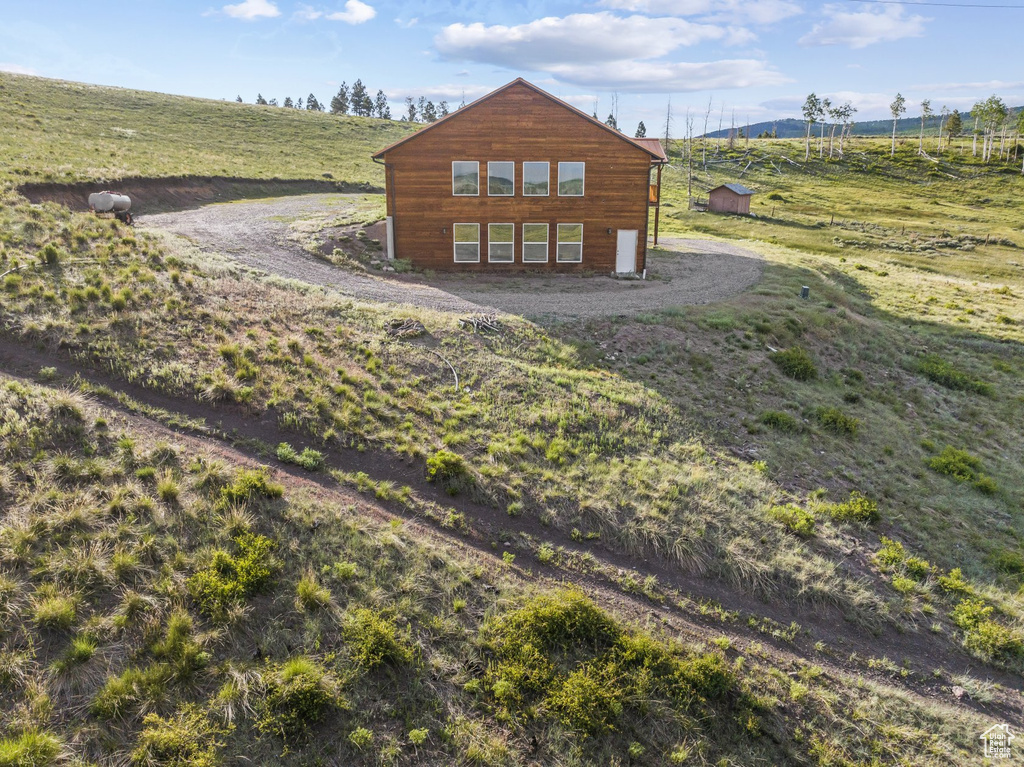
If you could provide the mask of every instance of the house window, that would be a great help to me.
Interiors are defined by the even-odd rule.
[[[479,162],[473,161],[453,161],[452,166],[452,178],[453,196],[479,196]]]
[[[582,260],[583,224],[557,224],[557,261],[564,263],[580,263]]]
[[[559,162],[558,167],[558,192],[559,196],[584,196],[584,189],[585,162]]]
[[[548,224],[523,224],[523,254],[522,259],[524,263],[546,263],[548,259],[548,243],[549,229]]]
[[[454,241],[454,261],[458,263],[478,263],[480,259],[480,225],[475,223],[457,223],[453,225]]]
[[[514,224],[493,224],[488,224],[488,261],[495,263],[514,263]]]
[[[549,196],[550,163],[546,162],[523,162],[523,196]]]
[[[514,196],[514,176],[515,162],[488,162],[488,196]]]

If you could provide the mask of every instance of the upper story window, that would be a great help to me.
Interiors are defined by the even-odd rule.
[[[488,196],[514,196],[514,188],[515,162],[488,162],[487,168]]]
[[[558,196],[584,196],[584,189],[585,162],[558,162]]]
[[[523,188],[522,192],[524,196],[549,196],[550,167],[548,162],[523,162]]]
[[[452,182],[453,196],[479,196],[479,162],[473,161],[452,161]]]

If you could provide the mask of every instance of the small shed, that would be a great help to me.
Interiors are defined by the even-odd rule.
[[[732,183],[719,186],[709,192],[708,210],[712,212],[750,215],[750,201],[753,191],[740,184]]]

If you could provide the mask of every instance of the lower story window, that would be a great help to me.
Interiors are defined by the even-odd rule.
[[[478,263],[480,259],[480,224],[455,223],[453,227],[454,239],[454,261],[464,263]]]
[[[582,260],[583,224],[557,224],[557,261],[565,263],[580,263]]]
[[[548,259],[548,245],[549,231],[548,224],[523,224],[523,252],[522,259],[524,263],[546,263]]]
[[[514,224],[488,224],[488,262],[503,263],[514,263]]]

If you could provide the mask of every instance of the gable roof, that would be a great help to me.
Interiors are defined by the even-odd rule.
[[[718,189],[725,188],[739,195],[753,195],[755,192],[740,184],[732,183],[727,183],[715,188]]]
[[[625,142],[644,151],[651,155],[653,164],[668,163],[667,157],[658,139],[639,139],[631,138],[560,99],[519,77],[461,108],[443,117],[421,129],[389,145],[373,154],[372,158],[377,159],[393,149],[406,143],[456,117],[464,115],[466,112],[517,85],[524,86],[591,123],[610,133]]]

